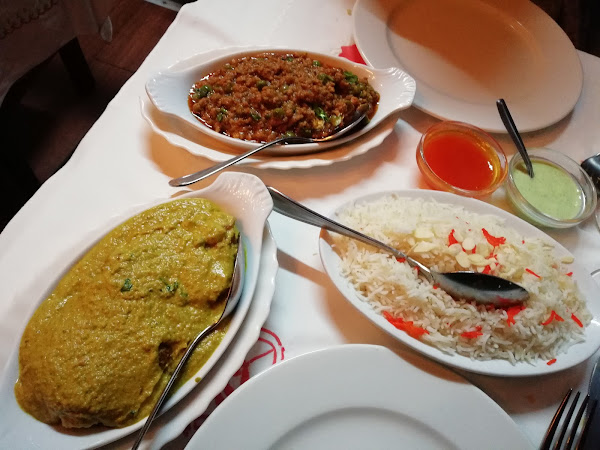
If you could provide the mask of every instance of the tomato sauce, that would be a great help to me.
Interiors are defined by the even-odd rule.
[[[455,132],[449,132],[435,134],[425,141],[423,149],[424,157],[432,171],[440,178],[446,182],[456,187],[467,190],[479,190],[487,188],[493,184],[497,176],[499,163],[493,149],[485,142],[474,136]]]

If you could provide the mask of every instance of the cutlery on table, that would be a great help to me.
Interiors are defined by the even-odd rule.
[[[600,153],[587,158],[581,164],[581,166],[584,170],[591,178],[597,190],[597,194],[600,195]]]
[[[402,258],[413,267],[417,268],[422,276],[430,282],[436,284],[454,298],[462,298],[485,304],[493,304],[497,306],[507,306],[520,303],[528,299],[529,293],[523,288],[515,283],[492,275],[475,272],[459,272],[441,273],[433,271],[421,263],[398,250],[379,241],[319,214],[286,196],[274,188],[267,186],[274,203],[274,210],[291,218],[355,239],[384,251],[397,258]]]
[[[533,166],[521,137],[509,111],[508,107],[503,99],[498,99],[496,103],[502,121],[510,136],[522,157],[526,167],[529,176],[533,179],[534,175]]]
[[[573,393],[573,389],[569,390],[563,399],[552,419],[539,450],[557,449],[566,450],[573,448],[584,450],[598,449],[600,441],[600,414],[597,414],[597,407],[600,396],[600,357],[593,369],[587,394],[579,404],[579,399],[581,395],[580,391],[576,392],[564,418],[562,418]],[[560,426],[560,433],[555,437],[556,432]]]
[[[242,293],[245,273],[245,256],[241,238],[240,236],[237,254],[236,255],[231,283],[223,311],[220,317],[196,336],[189,344],[183,356],[173,372],[154,407],[146,420],[145,424],[139,432],[136,440],[131,450],[136,450],[139,446],[143,438],[149,429],[185,364],[199,343],[219,326],[225,318],[229,316],[236,308]]]
[[[332,134],[323,138],[312,138],[296,136],[284,136],[267,143],[235,157],[203,170],[194,173],[170,180],[169,185],[176,187],[189,185],[202,180],[219,172],[256,153],[274,145],[285,144],[296,144],[319,143],[332,141],[345,135],[362,123],[366,116],[366,112],[361,109],[357,109],[350,123]]]
[[[586,415],[586,421],[587,433],[583,435],[580,443],[578,447],[584,450],[588,450],[597,449],[600,445],[600,413],[598,410],[598,403],[600,399],[600,357],[596,362],[593,369],[588,390],[589,402],[588,411]]]

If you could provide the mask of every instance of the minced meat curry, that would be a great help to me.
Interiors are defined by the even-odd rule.
[[[360,78],[351,72],[328,65],[305,54],[275,53],[261,53],[256,55],[233,59],[230,63],[203,78],[192,86],[188,99],[191,112],[206,125],[215,131],[239,139],[258,142],[268,142],[283,136],[293,136],[323,138],[351,122],[354,112],[358,109],[366,111],[369,119],[375,114],[380,95],[368,83],[366,78]]]
[[[16,398],[23,409],[41,421],[71,427],[87,427],[98,424],[114,427],[129,425],[148,415],[189,341],[221,314],[231,281],[239,235],[233,218],[206,199],[181,199],[157,206],[134,217],[111,231],[73,266],[31,318],[22,337],[19,357],[20,373],[15,389]],[[225,332],[222,328],[203,341],[189,362],[184,377],[192,377],[220,343]]]

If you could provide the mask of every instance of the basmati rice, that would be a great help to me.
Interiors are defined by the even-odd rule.
[[[404,198],[389,194],[377,199],[358,203],[338,213],[339,221],[400,250],[439,272],[474,270],[499,276],[518,283],[529,291],[530,299],[521,307],[497,308],[454,299],[437,287],[418,277],[415,269],[371,247],[347,238],[334,237],[336,251],[340,254],[342,273],[352,284],[362,299],[399,328],[406,323],[426,330],[418,339],[447,353],[455,353],[479,360],[503,359],[514,363],[522,361],[533,362],[539,359],[552,360],[575,343],[584,341],[584,330],[592,318],[568,268],[572,258],[557,259],[551,242],[538,238],[528,238],[505,226],[499,217],[474,213],[459,206],[416,198]]]

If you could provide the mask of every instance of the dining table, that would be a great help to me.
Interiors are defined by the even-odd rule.
[[[36,305],[24,295],[36,284],[46,282],[48,268],[65,265],[61,256],[93,230],[134,207],[211,185],[213,177],[184,188],[171,187],[168,180],[211,166],[215,161],[191,152],[156,132],[141,112],[150,105],[144,86],[151,75],[189,57],[235,47],[258,46],[300,49],[336,56],[354,45],[352,11],[355,0],[229,0],[225,2],[195,2],[184,5],[160,41],[111,102],[80,143],[68,162],[40,187],[0,234],[0,285],[4,287],[0,302],[0,368],[4,368],[12,353],[18,346],[21,332]],[[422,369],[434,373],[443,367],[416,353],[365,318],[342,296],[325,272],[319,253],[319,229],[272,212],[267,221],[276,245],[278,265],[270,311],[244,363],[206,408],[195,408],[193,399],[161,416],[142,444],[142,448],[182,449],[210,413],[243,383],[281,362],[311,352],[345,344],[372,344],[390,348],[402,359],[423,361]],[[369,150],[331,159],[317,154],[318,164],[238,164],[228,171],[249,173],[323,215],[331,215],[338,206],[368,194],[409,189],[430,189],[418,169],[415,154],[421,135],[440,120],[413,106],[394,115],[387,125],[391,131]],[[535,449],[539,446],[555,411],[569,387],[587,392],[590,374],[599,352],[586,361],[563,371],[536,376],[506,377],[484,375],[454,368],[456,373],[485,393],[510,416]],[[600,151],[600,58],[577,50],[583,71],[583,90],[573,110],[561,120],[545,128],[522,134],[526,147],[545,147],[560,151],[579,162]],[[600,231],[593,215],[577,227],[542,230],[569,250],[589,274],[600,269]],[[503,187],[483,200],[509,212],[514,212]],[[506,133],[492,134],[510,158],[517,151]],[[129,448],[135,435],[111,443],[112,448]],[[491,442],[489,448],[502,448],[502,442]],[[277,155],[267,155],[261,161],[277,160]]]

